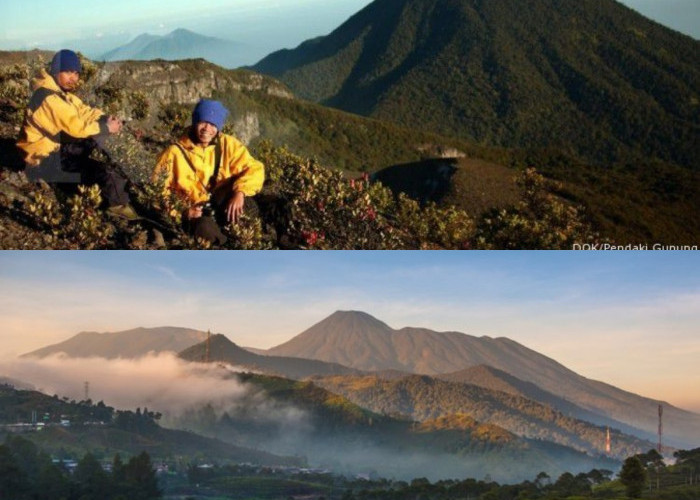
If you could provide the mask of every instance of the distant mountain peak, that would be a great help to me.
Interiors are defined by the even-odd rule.
[[[188,41],[193,41],[207,43],[207,42],[218,43],[216,42],[231,43],[223,39],[200,34],[187,29],[182,28],[178,28],[159,38],[166,39],[180,39]]]
[[[353,369],[333,363],[292,357],[261,355],[242,348],[222,334],[216,334],[211,336],[207,345],[206,339],[200,343],[190,347],[179,353],[179,357],[186,360],[196,362],[214,362],[225,363],[250,370],[297,379],[301,379],[312,375],[323,374],[353,374],[362,373],[358,370]]]
[[[362,311],[356,310],[337,310],[325,319],[328,320],[351,320],[356,319],[360,320],[376,322],[384,324],[380,320],[368,313]]]
[[[160,38],[160,36],[148,33],[142,33],[135,37],[131,42],[136,41],[149,40],[147,41],[155,40]]]
[[[329,319],[333,318],[335,319],[340,318],[344,319],[353,318],[360,318],[369,320],[373,321],[382,322],[374,316],[366,312],[358,310],[337,310],[325,319]]]
[[[435,375],[442,379],[458,382],[466,381],[470,383],[513,394],[527,394],[546,402],[555,401],[562,406],[567,401],[576,403],[584,411],[595,412],[645,430],[654,429],[656,401],[635,395],[604,383],[588,379],[567,368],[555,360],[526,347],[507,337],[477,337],[458,332],[439,332],[424,328],[406,327],[396,331],[369,314],[358,311],[337,311],[285,343],[268,350],[268,354],[278,356],[290,356],[336,363],[368,372],[389,373],[385,378],[397,379],[397,372],[414,374],[403,379],[429,385],[433,383],[424,375]],[[673,412],[678,431],[674,438],[696,434],[700,420],[684,411],[667,406],[667,413]]]
[[[164,36],[174,36],[186,34],[189,35],[199,35],[192,31],[184,28],[177,28],[171,32],[167,35]]]
[[[202,58],[225,67],[233,67],[238,66],[232,62],[241,56],[242,45],[231,41],[204,35],[182,28],[178,28],[163,36],[147,34],[140,35],[127,44],[105,53],[101,58],[106,61],[131,60],[150,60],[157,59],[172,60]]]

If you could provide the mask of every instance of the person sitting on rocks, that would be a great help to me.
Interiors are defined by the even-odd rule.
[[[203,99],[194,108],[191,126],[186,134],[163,151],[159,157],[154,172],[154,180],[165,174],[165,189],[182,198],[188,207],[183,214],[183,225],[190,234],[216,244],[224,244],[227,239],[219,226],[231,223],[236,224],[243,213],[259,215],[257,205],[251,197],[259,193],[263,186],[265,176],[263,164],[251,156],[247,148],[233,136],[221,132],[229,111],[219,101]]]
[[[118,134],[122,128],[122,122],[116,117],[107,115],[101,110],[87,105],[72,92],[77,89],[82,69],[78,54],[65,48],[54,55],[48,70],[42,69],[32,82],[33,93],[29,101],[24,121],[17,144],[26,166],[25,173],[31,181],[41,180],[59,185],[82,183],[87,185],[98,184],[109,214],[132,219],[139,217],[129,203],[129,196],[126,190],[127,180],[110,165],[89,157],[94,149],[104,149],[104,142],[110,134]]]

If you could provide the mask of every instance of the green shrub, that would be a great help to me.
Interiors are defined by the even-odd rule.
[[[257,155],[266,164],[269,175],[269,186],[284,202],[288,209],[284,216],[283,226],[290,241],[297,247],[323,249],[465,248],[469,246],[469,239],[473,232],[473,223],[467,214],[452,207],[441,208],[432,203],[423,209],[414,201],[402,196],[395,201],[392,192],[378,183],[370,183],[367,175],[354,179],[345,179],[341,173],[321,167],[313,161],[296,156],[283,149],[276,149],[264,143]]]
[[[150,108],[150,104],[145,94],[141,91],[134,91],[129,94],[128,99],[129,104],[131,108],[131,118],[135,120],[142,120],[147,118]]]
[[[191,106],[183,104],[175,103],[161,103],[158,115],[158,130],[172,137],[177,137],[183,134],[189,125],[191,118]]]
[[[122,113],[123,102],[125,98],[125,94],[124,89],[120,86],[110,82],[107,83],[95,89],[96,96],[101,99],[102,103],[101,109],[108,114],[118,116]]]
[[[80,185],[78,189],[78,194],[70,198],[67,203],[70,210],[67,222],[63,229],[66,238],[75,243],[78,249],[111,248],[110,240],[115,231],[113,225],[106,220],[104,212],[99,209],[102,202],[100,191],[98,185],[86,186]]]
[[[555,187],[531,167],[522,173],[518,179],[518,183],[523,193],[520,201],[513,207],[489,212],[483,216],[477,227],[475,247],[487,249],[571,249],[575,243],[595,243],[599,238],[582,216],[580,209],[565,203],[549,192]]]
[[[397,197],[379,183],[371,183],[367,175],[347,180],[340,172],[327,169],[310,160],[263,142],[254,154],[266,165],[267,180],[258,201],[260,217],[245,216],[236,224],[223,228],[229,237],[225,249],[457,249],[480,248],[570,248],[574,242],[592,242],[596,237],[577,210],[549,192],[549,183],[532,169],[526,170],[518,181],[522,186],[522,198],[515,206],[487,215],[476,222],[466,211],[450,206],[443,207],[431,202],[424,206],[402,194]],[[24,209],[37,226],[73,248],[150,248],[153,243],[149,235],[157,230],[167,238],[157,248],[211,248],[212,244],[189,237],[182,228],[182,214],[189,204],[165,189],[165,176],[152,180],[150,173],[154,157],[133,137],[112,148],[112,156],[135,183],[131,198],[145,219],[136,222],[114,221],[106,217],[100,207],[101,199],[97,187],[80,187],[79,193],[63,203],[39,191]]]
[[[7,122],[17,126],[21,125],[23,120],[26,107],[30,92],[28,82],[30,74],[30,67],[26,64],[16,64],[11,66],[0,67],[0,121]]]

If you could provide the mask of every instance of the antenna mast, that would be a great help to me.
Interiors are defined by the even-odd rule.
[[[658,425],[658,441],[657,450],[661,455],[662,453],[662,443],[663,427],[662,418],[663,412],[663,408],[662,404],[658,404],[658,414],[659,418]]]
[[[205,360],[206,364],[210,362],[210,338],[211,334],[209,329],[207,332],[206,347]]]

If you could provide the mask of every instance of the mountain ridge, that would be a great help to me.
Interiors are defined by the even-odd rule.
[[[432,477],[449,477],[469,469],[469,474],[481,474],[489,469],[488,464],[500,464],[493,473],[530,477],[534,474],[531,462],[541,469],[561,469],[563,460],[572,460],[577,469],[616,463],[611,457],[592,457],[570,447],[542,441],[523,438],[492,424],[482,423],[463,415],[454,415],[418,426],[409,421],[378,414],[357,405],[341,395],[335,394],[311,381],[294,381],[279,377],[249,373],[239,373],[234,376],[248,387],[257,386],[261,392],[250,394],[254,405],[249,409],[239,403],[229,409],[218,419],[207,418],[207,412],[193,413],[177,424],[247,446],[250,440],[273,454],[303,453],[315,462],[334,464],[332,468],[350,473],[371,468],[383,475],[405,478],[415,477],[417,473]],[[268,416],[280,413],[280,405],[297,416],[301,411],[307,426],[276,425]],[[415,457],[431,457],[427,461]]]
[[[658,422],[657,409],[659,402],[577,374],[560,363],[507,338],[476,337],[457,332],[436,332],[423,328],[406,327],[396,330],[364,313],[353,319],[354,312],[341,311],[332,314],[285,343],[267,350],[267,354],[302,357],[336,363],[366,371],[396,370],[418,374],[437,375],[450,373],[484,364],[507,373],[523,381],[533,383],[542,390],[575,404],[582,409],[610,419],[623,422],[647,433],[656,433]],[[667,426],[666,439],[672,439],[680,446],[687,438],[700,436],[700,415],[677,408],[664,402]],[[375,326],[374,330],[356,331],[357,324]],[[344,323],[349,323],[348,336],[343,329]]]
[[[254,370],[283,375],[297,380],[316,375],[354,375],[370,371],[385,379],[394,380],[403,378],[405,374],[425,374],[450,381],[470,384],[478,378],[475,367],[486,365],[490,368],[480,368],[482,385],[557,408],[563,413],[600,425],[610,425],[647,439],[655,435],[658,423],[657,407],[660,402],[578,375],[558,362],[505,337],[475,337],[457,332],[437,332],[424,328],[405,327],[398,330],[362,311],[337,311],[286,342],[259,355],[242,349],[222,335],[214,335],[211,340],[210,361],[220,361]],[[669,445],[685,448],[700,435],[700,416],[664,403],[665,440]],[[160,346],[138,339],[138,334],[145,335],[149,329],[134,329],[126,333],[135,337],[129,342],[112,334],[109,345],[116,344],[122,349],[118,352],[108,350],[84,352],[93,345],[82,338],[100,335],[83,332],[77,342],[82,351],[71,352],[76,355],[123,357],[140,356],[147,352],[163,350],[162,337]],[[205,333],[194,331],[199,337],[180,352],[183,359],[200,362],[205,359]],[[65,350],[65,345],[58,344],[27,354],[31,356],[48,355]]]
[[[644,439],[652,440],[657,437],[652,431],[642,431],[623,422],[580,407],[567,399],[553,394],[539,387],[534,383],[521,380],[501,370],[485,365],[478,365],[456,372],[438,375],[434,377],[445,381],[463,383],[523,397],[552,407],[566,415],[598,425],[603,425],[618,429],[627,434],[636,435]]]
[[[209,353],[209,362],[221,362],[243,367],[255,371],[261,371],[272,376],[281,376],[292,379],[302,379],[319,373],[332,374],[357,374],[362,372],[338,364],[299,358],[260,355],[242,348],[221,334],[212,335],[207,348],[207,340],[192,346],[179,353],[178,357],[190,361],[204,362],[207,357],[207,349]]]
[[[373,375],[359,377],[353,376],[314,377],[313,382],[332,392],[342,395],[354,403],[381,414],[396,415],[421,422],[447,418],[462,413],[479,422],[494,425],[521,437],[544,440],[573,448],[593,456],[604,453],[605,427],[564,414],[554,407],[524,397],[460,382],[453,382],[423,375],[411,375],[393,380],[384,380]],[[610,456],[621,459],[638,452],[653,448],[653,441],[641,439],[634,435],[627,435],[612,427],[615,448]]]
[[[109,359],[125,357],[130,358],[144,356],[151,352],[178,352],[206,338],[206,332],[187,328],[175,327],[166,327],[146,328],[140,327],[134,329],[118,332],[81,332],[63,342],[51,345],[23,354],[22,357],[44,357],[62,352],[71,357],[103,357]]]

